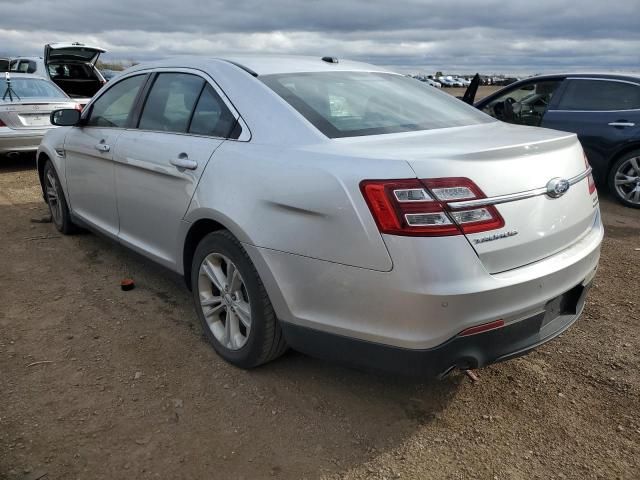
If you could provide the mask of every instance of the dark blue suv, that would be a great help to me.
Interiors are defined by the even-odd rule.
[[[505,122],[549,128],[577,133],[594,172],[595,180],[602,186],[607,185],[616,198],[627,206],[640,208],[640,74],[582,74],[538,75],[510,85],[475,103],[476,107],[496,118]]]

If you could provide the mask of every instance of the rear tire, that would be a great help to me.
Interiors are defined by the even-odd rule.
[[[613,165],[609,173],[608,181],[608,185],[611,192],[617,200],[626,206],[634,208],[640,208],[640,150],[635,150],[622,155]]]
[[[47,160],[44,167],[43,174],[43,188],[47,205],[48,205],[52,222],[58,231],[66,235],[76,233],[79,229],[72,221],[68,206],[59,178],[51,161]]]
[[[191,278],[192,292],[197,314],[200,320],[205,336],[219,355],[229,363],[245,369],[253,368],[277,358],[285,352],[287,348],[280,326],[263,284],[255,268],[248,255],[237,239],[226,230],[209,233],[198,244],[192,261]]]

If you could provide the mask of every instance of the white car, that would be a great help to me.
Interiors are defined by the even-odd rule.
[[[38,168],[55,227],[68,234],[78,225],[95,230],[184,276],[206,336],[223,359],[249,369],[277,357],[289,347],[328,359],[426,376],[442,376],[454,369],[474,368],[523,354],[565,331],[579,316],[598,263],[603,232],[596,191],[580,144],[574,134],[502,123],[441,91],[380,67],[326,57],[249,56],[225,58],[181,58],[134,66],[108,83],[81,112],[68,109],[52,113],[52,122],[63,127],[46,134],[39,150]]]
[[[50,121],[50,113],[54,110],[68,108],[79,108],[78,104],[70,98],[54,84],[49,80],[34,75],[10,73],[0,73],[0,157],[14,157],[21,153],[35,152],[47,130],[54,128]]]
[[[43,57],[20,57],[12,59],[10,69],[14,72],[35,74],[50,79],[68,95],[82,105],[86,104],[93,95],[107,82],[95,65],[100,55],[106,52],[103,48],[87,45],[77,42],[69,42],[67,43],[56,43],[45,45]]]

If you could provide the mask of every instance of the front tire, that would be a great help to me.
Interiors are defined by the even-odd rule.
[[[610,171],[608,182],[611,193],[615,196],[618,201],[627,206],[634,208],[640,208],[640,150],[635,150],[624,155],[615,162]]]
[[[74,233],[78,231],[78,227],[73,223],[68,206],[59,178],[51,161],[47,160],[44,167],[43,174],[43,184],[45,197],[51,216],[52,222],[58,231],[66,235]]]
[[[262,282],[247,253],[238,241],[227,230],[209,233],[200,242],[193,257],[191,273],[191,282],[195,307],[206,337],[218,354],[228,362],[242,368],[252,368],[273,360],[286,351],[286,345],[274,311]]]

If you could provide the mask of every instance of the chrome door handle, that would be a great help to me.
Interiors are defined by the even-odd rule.
[[[620,127],[634,127],[636,123],[623,121],[619,121],[617,122],[612,122],[608,123],[609,126]]]
[[[102,152],[109,152],[110,150],[110,146],[106,144],[102,143],[100,143],[96,145],[95,144],[94,148],[99,151]]]
[[[178,157],[170,160],[170,163],[174,166],[178,168],[184,169],[195,170],[198,165],[196,161],[189,159],[187,154],[181,153]]]

